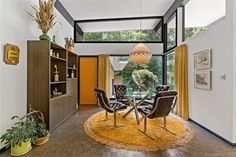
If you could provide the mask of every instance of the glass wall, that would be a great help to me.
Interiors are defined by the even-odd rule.
[[[226,4],[225,0],[190,0],[185,6],[185,39],[189,39],[193,37],[206,30],[208,26],[221,18],[225,16]]]
[[[85,33],[83,38],[82,41],[115,41],[113,42],[120,41],[145,41],[156,42],[160,42],[162,41],[161,37],[161,29],[160,29],[156,32],[153,30],[143,30],[139,31],[139,30],[130,31],[126,31],[108,32],[89,32]]]
[[[170,19],[168,23],[167,24],[166,28],[167,30],[166,29],[167,33],[167,43],[166,50],[168,50],[176,46],[177,40],[176,31],[177,33],[176,22],[176,12]]]
[[[148,64],[143,65],[139,65],[135,64],[130,61],[129,60],[128,56],[110,56],[110,61],[113,67],[114,73],[114,77],[113,84],[123,84],[127,85],[128,89],[127,87],[128,94],[132,94],[138,92],[155,92],[155,89],[158,84],[162,84],[162,56],[152,56],[152,58]]]
[[[175,89],[174,88],[174,51],[166,55],[167,69],[166,68],[167,72],[166,70],[167,76],[167,85],[169,85],[171,90]]]

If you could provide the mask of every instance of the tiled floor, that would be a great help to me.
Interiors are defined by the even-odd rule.
[[[100,110],[99,108],[95,107],[91,107],[81,106],[78,112],[73,116],[69,119],[61,126],[55,131],[52,134],[48,143],[42,146],[34,146],[32,151],[31,151],[25,156],[30,157],[222,157],[236,157],[236,149],[229,146],[206,131],[193,124],[194,129],[195,133],[193,140],[188,144],[184,147],[176,149],[169,150],[157,152],[139,152],[129,151],[112,148],[108,146],[97,143],[87,136],[83,130],[83,125],[85,120],[92,114]],[[2,153],[0,155],[2,157],[10,156],[10,151],[6,151]]]

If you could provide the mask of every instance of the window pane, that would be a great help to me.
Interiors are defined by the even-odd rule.
[[[225,16],[226,3],[225,0],[190,0],[185,6],[185,39],[189,39],[206,30],[208,26],[216,21],[221,18]]]
[[[160,29],[156,32],[153,30],[143,30],[139,31],[139,30],[130,31],[126,31],[108,32],[89,32],[84,34],[83,42],[84,41],[155,41],[153,42],[161,41],[161,29]]]
[[[162,84],[162,56],[153,56],[149,63],[144,65],[140,65],[134,64],[128,60],[128,56],[124,57],[125,56],[111,56],[110,59],[112,65],[114,70],[114,77],[113,84],[126,84],[128,88],[127,87],[128,94],[131,94],[137,92],[154,92],[156,87],[158,84]]]
[[[167,85],[169,85],[171,90],[175,89],[174,88],[174,52],[167,54],[166,58],[167,56]]]
[[[177,29],[176,31],[176,14],[174,14],[173,18],[168,22],[167,27],[167,50],[176,46],[176,39],[177,41],[176,33]]]

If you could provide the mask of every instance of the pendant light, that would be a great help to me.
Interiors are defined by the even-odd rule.
[[[151,52],[150,54],[150,49],[142,43],[141,42],[137,44],[133,49],[129,57],[132,62],[136,64],[145,64],[149,62],[152,56]],[[141,39],[141,18],[140,20],[140,41]],[[141,0],[140,1],[140,19],[141,17]]]

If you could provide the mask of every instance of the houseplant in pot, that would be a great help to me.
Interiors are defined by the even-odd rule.
[[[39,6],[33,5],[32,6],[32,7],[35,12],[35,14],[28,13],[38,25],[38,26],[41,30],[43,34],[39,36],[39,39],[42,40],[49,40],[50,42],[50,38],[47,33],[48,33],[49,30],[56,24],[55,19],[56,16],[54,12],[54,0],[46,0],[48,1],[43,0],[39,0]]]
[[[36,128],[35,130],[36,125],[35,121],[32,119],[27,117],[27,115],[21,118],[20,118],[17,116],[12,117],[11,119],[13,120],[17,120],[17,122],[13,124],[13,126],[9,129],[7,130],[5,134],[3,134],[0,138],[2,143],[3,142],[6,146],[6,148],[12,147],[11,148],[11,155],[15,156],[19,156],[23,155],[27,153],[32,149],[31,142],[34,143],[34,136],[36,133]]]
[[[35,145],[42,145],[48,141],[49,139],[49,132],[44,121],[44,117],[42,112],[38,111],[35,111],[35,114],[33,115],[35,120],[36,120],[36,128],[35,141]]]
[[[64,38],[65,42],[65,47],[68,51],[72,51],[72,50],[74,46],[74,42],[72,38],[70,37],[66,37]]]

